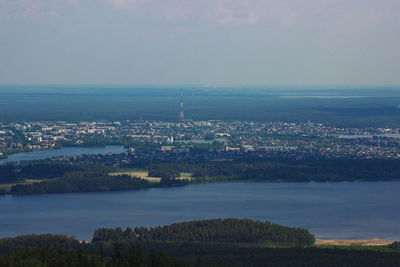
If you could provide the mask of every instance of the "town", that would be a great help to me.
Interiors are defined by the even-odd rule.
[[[121,145],[126,147],[130,155],[135,155],[135,158],[177,159],[181,158],[194,159],[200,155],[201,159],[214,160],[229,160],[233,158],[270,157],[279,157],[300,159],[304,158],[329,159],[339,158],[344,159],[400,159],[400,128],[340,128],[319,123],[308,122],[302,123],[238,121],[195,121],[187,120],[179,122],[145,121],[137,121],[105,121],[57,122],[34,121],[30,122],[16,122],[0,125],[0,156],[5,157],[10,154],[14,153],[57,148],[64,146],[88,146]]]

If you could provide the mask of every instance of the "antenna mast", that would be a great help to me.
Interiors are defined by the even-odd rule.
[[[180,122],[184,122],[185,118],[184,120],[184,109],[183,96],[183,92],[181,89],[180,100],[180,109],[179,120]]]

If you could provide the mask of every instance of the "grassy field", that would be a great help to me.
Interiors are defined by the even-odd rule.
[[[132,177],[137,177],[146,180],[150,182],[154,182],[155,183],[160,182],[161,178],[148,176],[148,171],[146,170],[136,169],[133,169],[129,170],[125,170],[118,172],[111,173],[109,174],[113,176],[122,175],[128,175]],[[176,179],[183,179],[190,180],[192,176],[192,173],[188,172],[181,172],[180,177]]]
[[[114,176],[123,175],[128,175],[132,177],[136,177],[139,178],[152,182],[157,183],[155,182],[160,182],[161,178],[157,177],[152,177],[148,176],[148,171],[145,171],[136,170],[132,171],[126,171],[110,173],[110,175]]]
[[[372,239],[361,239],[357,240],[347,239],[317,239],[315,243],[315,245],[320,246],[386,246],[392,243],[392,242],[382,239],[378,238],[374,238]]]

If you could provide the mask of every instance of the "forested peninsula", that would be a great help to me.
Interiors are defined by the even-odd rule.
[[[302,160],[284,159],[258,159],[253,161],[239,160],[230,161],[172,162],[137,162],[123,166],[123,171],[106,163],[98,164],[77,164],[69,162],[60,162],[49,160],[32,161],[19,164],[6,164],[0,165],[0,194],[8,194],[21,195],[34,194],[91,192],[123,190],[134,190],[158,187],[181,186],[189,184],[219,181],[250,181],[273,182],[311,182],[374,181],[400,181],[400,160],[362,159],[354,160],[334,159],[314,160],[306,159]],[[159,177],[157,182],[133,175],[128,175],[130,169],[135,170],[140,169],[151,177]],[[179,179],[182,173],[191,174],[187,179]],[[109,175],[115,172],[119,175]]]

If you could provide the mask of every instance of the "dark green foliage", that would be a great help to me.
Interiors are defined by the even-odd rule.
[[[105,267],[155,266],[164,267],[182,267],[187,265],[179,261],[170,258],[160,252],[145,253],[140,246],[134,244],[127,246],[123,243],[119,242],[112,243],[112,253],[108,257],[98,249],[98,244],[82,243],[74,238],[61,235],[35,235],[21,236],[13,238],[0,239],[0,267],[14,267],[21,266],[32,267],[36,266],[45,267],[59,267],[63,266],[68,267],[72,266]]]
[[[166,187],[173,186],[183,186],[188,184],[190,182],[186,181],[188,180],[180,179],[162,178],[160,181],[160,186]]]
[[[100,171],[107,172],[111,168],[104,166],[85,165],[71,164],[67,162],[57,162],[49,160],[38,160],[36,161],[31,161],[23,162],[19,164],[11,163],[0,165],[0,183],[13,183],[22,181],[26,179],[39,179],[37,180],[46,179],[57,178],[62,176],[67,173],[71,172],[82,171]]]
[[[146,249],[153,249],[166,252],[170,257],[177,258],[189,263],[194,264],[199,261],[205,266],[221,266],[238,267],[257,266],[280,267],[382,267],[396,267],[400,266],[400,253],[372,251],[373,250],[360,250],[348,248],[344,249],[340,248],[327,249],[319,248],[276,248],[262,247],[249,244],[213,243],[204,243],[190,242],[178,243],[152,242],[141,245]]]
[[[104,173],[92,172],[74,172],[65,174],[63,177],[28,185],[16,185],[11,188],[11,193],[19,195],[32,194],[60,193],[83,192],[109,191],[118,190],[130,190],[147,188],[151,186],[149,182],[145,180],[131,177],[126,175],[120,176],[110,176]]]
[[[393,249],[400,250],[400,241],[395,241],[397,242],[394,242],[388,246],[389,248]]]
[[[19,236],[14,238],[10,238],[0,239],[0,254],[9,253],[13,251],[20,250],[28,247],[31,248],[49,248],[54,247],[52,248],[67,249],[75,249],[79,248],[80,244],[75,238],[70,237],[61,235],[42,234],[44,235],[31,235]]]
[[[164,166],[164,168],[156,169],[150,169],[148,173],[148,174],[150,177],[154,177],[167,178],[167,179],[172,178],[176,178],[180,176],[180,172],[178,171],[167,167],[169,166]]]
[[[113,256],[112,258],[104,258],[100,256],[86,253],[83,253],[82,250],[69,250],[54,248],[48,248],[26,249],[16,252],[8,254],[4,256],[0,256],[0,266],[5,267],[184,267],[188,265],[168,257],[162,253],[151,253],[148,255],[144,255],[140,247],[133,247],[127,250],[115,252],[119,254]]]
[[[46,161],[41,161],[37,162],[33,162],[29,164],[25,164],[25,165],[21,167],[19,174],[20,178],[31,179],[47,179],[51,178],[60,177],[64,175],[65,173],[83,170],[83,167],[76,165]]]
[[[100,257],[93,255],[83,254],[72,251],[56,249],[26,249],[21,251],[20,251],[3,256],[0,256],[0,266],[5,267],[74,267],[87,267],[108,266],[106,265],[101,265],[102,261]]]
[[[236,246],[228,244],[206,244],[190,243],[180,244],[152,243],[153,248],[148,254],[142,247],[135,245],[125,249],[122,244],[114,243],[114,253],[110,258],[86,252],[80,249],[76,250],[69,250],[54,248],[45,248],[25,249],[0,256],[0,266],[5,267],[94,267],[149,267],[220,266],[241,266],[300,267],[377,267],[383,266],[388,267],[399,267],[400,253],[377,252],[365,250],[361,251],[346,249],[295,248],[266,248],[246,246]],[[156,252],[155,248],[169,253]]]
[[[111,229],[105,228],[97,229],[95,232],[92,240],[95,242],[98,241],[109,241],[128,240],[136,240],[136,228],[134,231],[132,228],[128,227],[125,231],[120,227],[116,227],[115,229]]]
[[[16,167],[12,164],[2,164],[4,165],[0,165],[0,184],[3,183],[10,183],[17,182],[21,180],[20,176],[18,175]]]
[[[150,177],[158,177],[167,179],[176,178],[180,177],[180,173],[184,171],[185,170],[185,166],[186,164],[182,162],[178,162],[180,163],[156,164],[150,164],[148,167],[148,172]]]
[[[121,228],[111,229],[97,229],[93,237],[93,242],[101,241],[130,240],[153,241],[210,242],[221,242],[256,243],[283,246],[308,246],[313,245],[315,240],[313,236],[306,230],[298,228],[292,228],[266,222],[262,222],[245,219],[214,219],[212,220],[204,220],[179,223],[151,228],[137,227],[133,229],[128,228],[123,232]]]
[[[192,172],[197,181],[220,180],[248,180],[271,181],[304,182],[309,181],[328,182],[351,181],[381,181],[400,180],[400,160],[385,160],[373,159],[355,160],[337,159],[315,160],[304,160],[277,159],[273,160],[258,160],[244,161],[222,162],[205,162],[191,165],[185,164],[186,171]],[[169,163],[164,164],[169,166]]]
[[[138,228],[138,231],[146,235],[146,240],[136,240],[136,229],[128,229],[124,231],[120,228],[108,230],[104,229],[97,231],[98,241],[89,243],[82,243],[73,238],[59,235],[37,235],[23,236],[14,238],[0,239],[0,267],[57,267],[62,266],[71,267],[129,267],[133,266],[148,267],[219,266],[238,266],[302,267],[376,267],[380,266],[391,267],[400,266],[400,252],[395,250],[398,246],[398,241],[387,247],[378,248],[339,247],[329,248],[307,247],[295,247],[285,248],[262,244],[255,242],[236,242],[219,240],[218,242],[210,242],[208,238],[204,238],[200,235],[200,240],[190,241],[170,241],[174,239],[187,239],[175,231],[180,224],[173,224],[170,228],[166,227],[149,228]],[[184,223],[183,234],[185,229],[190,230],[190,223],[199,228],[194,233],[205,230],[203,225],[197,226],[201,222],[205,223],[216,227],[213,234],[221,231],[219,223],[212,225],[213,220]],[[159,232],[150,229],[165,229],[172,236],[165,241],[154,235]]]
[[[11,164],[0,165],[0,183],[15,183],[20,182],[27,178],[34,179],[54,179],[54,181],[46,181],[40,184],[14,186],[12,194],[29,194],[69,192],[82,192],[137,189],[160,186],[178,186],[185,185],[189,181],[172,179],[179,176],[182,171],[193,173],[194,182],[221,180],[247,180],[270,181],[301,182],[313,181],[324,182],[357,181],[381,181],[400,180],[400,160],[364,159],[304,159],[300,160],[290,159],[239,159],[229,162],[212,162],[206,161],[193,163],[189,162],[168,162],[145,165],[138,162],[134,163],[147,168],[150,176],[163,177],[160,184],[149,184],[141,180],[124,178],[112,178],[107,175],[114,167],[102,165],[87,165],[53,162],[48,160],[28,162],[19,165]],[[92,186],[86,186],[84,180],[93,181],[94,176],[98,177]],[[78,184],[83,184],[82,190],[75,189]],[[77,179],[64,179],[73,177]],[[146,185],[137,186],[142,183]]]
[[[336,90],[326,88],[322,90],[297,88],[291,90],[279,88],[272,89],[260,88],[221,88],[185,89],[185,117],[196,120],[239,120],[305,122],[309,120],[316,122],[328,123],[334,125],[352,127],[356,126],[365,127],[372,126],[383,127],[387,126],[400,127],[400,109],[396,107],[400,104],[399,88],[380,88]],[[65,87],[61,86],[48,88],[44,87],[22,86],[0,86],[0,96],[3,104],[2,111],[7,121],[33,120],[48,120],[52,121],[61,120],[73,121],[82,120],[116,120],[137,119],[141,116],[147,120],[160,120],[177,121],[179,111],[179,91],[175,88],[87,88],[69,86]],[[344,96],[353,96],[355,95],[361,98],[342,98]],[[329,95],[340,96],[341,98],[328,98]]]

